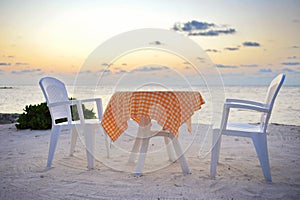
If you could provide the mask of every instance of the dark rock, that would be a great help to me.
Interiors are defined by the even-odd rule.
[[[19,115],[21,114],[13,113],[15,114],[4,113],[0,113],[0,124],[5,124],[16,123],[18,118],[19,118]]]

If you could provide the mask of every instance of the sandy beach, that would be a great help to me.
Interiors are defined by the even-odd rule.
[[[210,155],[202,157],[191,147],[186,155],[192,174],[184,175],[181,171],[180,164],[176,162],[161,169],[146,173],[140,177],[135,177],[131,172],[115,170],[97,160],[94,170],[88,171],[85,153],[83,145],[79,142],[77,146],[73,157],[69,157],[70,136],[67,132],[63,132],[60,137],[53,163],[52,168],[46,169],[45,165],[47,159],[50,130],[45,131],[17,130],[13,124],[0,125],[0,172],[1,176],[0,183],[0,199],[300,199],[300,127],[274,124],[269,125],[269,133],[268,142],[273,183],[265,183],[257,157],[251,141],[245,138],[223,137],[220,161],[215,181],[209,178]],[[145,165],[152,166],[146,161]],[[115,159],[113,154],[111,160]],[[200,126],[205,129],[204,125]]]

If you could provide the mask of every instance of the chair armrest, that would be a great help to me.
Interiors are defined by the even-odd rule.
[[[95,101],[97,110],[97,112],[99,120],[102,120],[102,115],[103,111],[102,104],[102,99],[100,98],[90,98],[92,99],[87,99],[81,100],[81,103],[91,102]]]
[[[90,102],[94,101],[96,102],[97,112],[99,120],[102,120],[102,102],[101,98],[96,98],[92,99],[76,100],[71,100],[58,102],[52,103],[47,104],[47,106],[52,108],[53,107],[66,105],[67,106],[76,105],[77,107],[77,109],[81,123],[84,123],[85,118],[84,117],[82,106],[82,103]]]
[[[84,123],[84,116],[82,106],[82,104],[80,100],[67,100],[69,101],[64,101],[52,103],[48,103],[47,105],[50,109],[51,108],[59,106],[69,106],[76,105],[79,117],[80,122],[83,123]],[[71,120],[72,121],[71,117],[69,120],[68,118],[69,124]]]
[[[85,99],[81,100],[82,103],[95,101],[99,101],[100,100],[101,102],[101,98],[91,98],[89,99]]]
[[[75,105],[80,103],[80,101],[76,100],[67,100],[69,101],[64,101],[52,103],[48,103],[47,106],[49,107],[53,107],[67,105],[72,106],[70,105]]]
[[[270,108],[265,106],[248,105],[246,104],[230,103],[225,103],[224,106],[224,108],[230,109],[231,108],[237,108],[249,110],[252,110],[260,112],[270,112]]]
[[[246,104],[253,105],[261,107],[265,107],[268,105],[258,102],[249,100],[237,99],[226,99],[226,103],[241,103]]]
[[[270,106],[268,105],[257,102],[245,100],[235,99],[227,99],[224,105],[224,109],[222,117],[221,126],[221,130],[226,130],[228,121],[229,113],[231,108],[237,108],[247,110],[251,110],[260,112],[269,113],[271,110]]]

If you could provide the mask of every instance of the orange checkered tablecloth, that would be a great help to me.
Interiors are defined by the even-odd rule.
[[[128,127],[127,122],[130,118],[140,124],[141,118],[146,117],[157,121],[158,124],[163,127],[164,130],[167,130],[177,136],[179,128],[183,123],[187,123],[190,131],[191,131],[191,117],[195,111],[200,109],[201,105],[205,103],[199,92],[177,91],[138,91],[134,92],[116,92],[111,98],[104,113],[101,124],[106,132],[114,142]]]

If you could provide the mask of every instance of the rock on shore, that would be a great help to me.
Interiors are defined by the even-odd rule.
[[[15,123],[19,117],[20,114],[14,113],[15,114],[4,113],[0,113],[0,124],[6,124]]]

